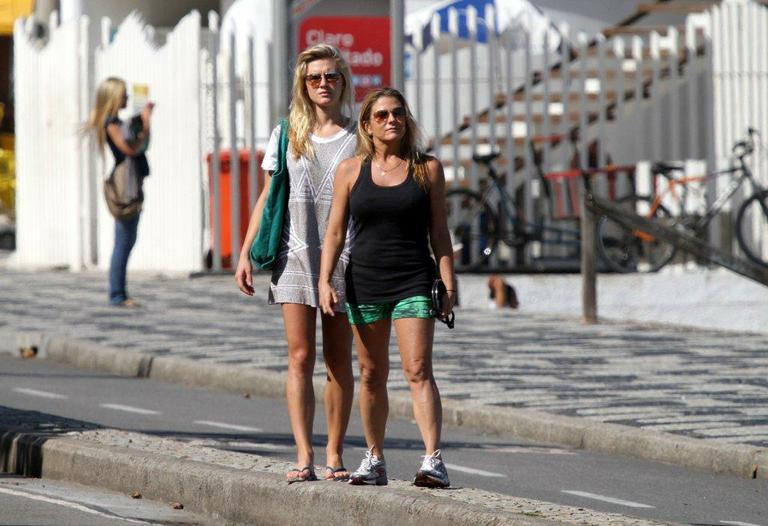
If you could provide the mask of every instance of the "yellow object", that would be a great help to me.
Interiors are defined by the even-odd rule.
[[[14,22],[17,18],[31,15],[34,8],[34,0],[0,0],[0,35],[12,35]]]
[[[15,154],[13,150],[0,150],[0,213],[7,213],[13,217],[15,214]]]
[[[134,83],[131,90],[133,95],[131,96],[134,112],[140,112],[149,101],[149,86],[146,84]]]
[[[0,150],[15,150],[15,135],[12,133],[6,133],[0,132]]]

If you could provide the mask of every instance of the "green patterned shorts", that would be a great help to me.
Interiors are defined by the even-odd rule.
[[[372,304],[354,304],[346,303],[346,309],[349,321],[353,325],[373,323],[383,319],[390,318],[393,320],[404,318],[433,318],[431,300],[428,296],[422,295],[418,295],[401,300],[392,302]]]

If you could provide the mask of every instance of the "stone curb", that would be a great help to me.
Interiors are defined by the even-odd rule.
[[[725,445],[694,438],[574,417],[555,415],[523,409],[478,407],[462,402],[443,400],[443,420],[445,424],[465,427],[482,432],[511,434],[515,437],[575,448],[669,463],[710,472],[753,478],[768,479],[768,449],[742,445]],[[36,346],[38,357],[117,375],[143,377],[195,387],[212,388],[276,398],[284,397],[284,378],[282,374],[222,364],[202,364],[198,361],[184,358],[158,357],[101,346],[94,343],[42,334],[0,331],[0,351],[17,355],[23,347]],[[410,396],[397,393],[390,393],[390,415],[402,418],[413,418]],[[324,381],[315,380],[315,389],[322,389]]]
[[[101,487],[128,494],[138,490],[144,497],[159,501],[183,503],[185,508],[229,523],[302,526],[320,517],[331,518],[341,524],[483,526],[515,525],[530,526],[562,524],[558,521],[487,509],[483,506],[454,501],[417,490],[409,491],[391,488],[385,491],[332,483],[314,483],[287,485],[279,475],[249,470],[237,470],[198,461],[174,459],[135,450],[131,451],[71,438],[62,438],[41,434],[0,430],[4,471],[25,475],[70,481],[86,485]]]

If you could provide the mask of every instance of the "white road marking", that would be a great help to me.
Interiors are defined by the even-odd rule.
[[[451,470],[462,472],[470,474],[488,477],[502,478],[506,478],[507,475],[499,473],[491,472],[462,466],[458,465],[445,463],[446,467]]]
[[[263,430],[259,428],[240,425],[230,424],[213,421],[194,421],[195,424],[205,425],[218,428],[227,429],[246,432],[260,432]]]
[[[280,450],[292,450],[294,446],[290,446],[281,444],[268,443],[235,441],[230,441],[225,443],[226,445],[232,447],[255,449]]]
[[[649,505],[625,500],[601,495],[592,493],[570,490],[562,490],[563,493],[579,496],[586,498],[597,500],[634,508],[656,508],[653,506]]]
[[[0,493],[7,494],[58,505],[99,516],[111,519],[118,520],[139,524],[161,526],[157,523],[153,523],[135,519],[128,518],[113,514],[104,513],[90,508],[86,506],[62,500],[31,493],[27,493],[6,488],[0,487]]]
[[[118,404],[100,404],[101,407],[121,411],[132,413],[148,415],[158,415],[162,412],[152,410],[135,407],[126,405]]]
[[[724,524],[734,526],[761,526],[757,524],[738,521],[720,521],[721,524]]]
[[[556,448],[529,447],[507,446],[509,447],[490,448],[485,450],[487,451],[497,453],[509,453],[532,454],[541,454],[564,455],[576,455],[577,453],[573,451]]]
[[[68,399],[69,397],[65,395],[60,394],[46,391],[39,390],[26,388],[13,388],[13,391],[23,394],[45,398],[54,399]]]

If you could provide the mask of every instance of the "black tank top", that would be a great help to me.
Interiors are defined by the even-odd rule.
[[[429,295],[435,274],[435,264],[429,253],[428,234],[430,219],[430,206],[429,193],[418,186],[411,169],[404,182],[392,187],[383,187],[375,184],[372,179],[370,160],[362,164],[360,173],[350,195],[350,213],[355,230],[355,235],[346,276],[347,300],[351,303],[382,303],[396,301],[418,295]]]

